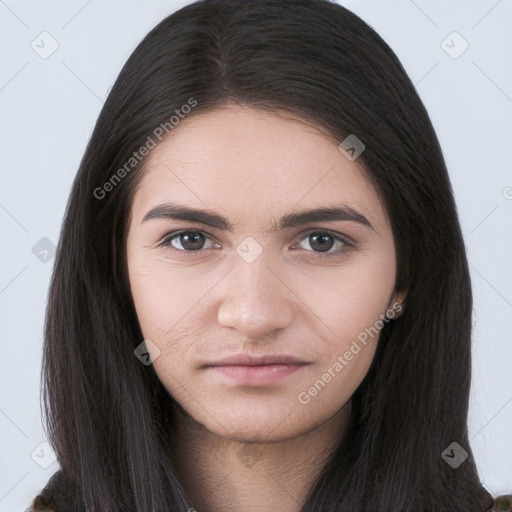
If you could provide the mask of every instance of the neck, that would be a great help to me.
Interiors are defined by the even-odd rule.
[[[212,433],[188,415],[182,414],[178,420],[178,430],[172,456],[178,478],[192,498],[195,509],[199,512],[251,512],[256,509],[261,512],[299,512],[312,486],[338,444],[350,418],[351,409],[349,401],[337,414],[316,429],[289,440],[270,443],[244,443],[224,438]]]

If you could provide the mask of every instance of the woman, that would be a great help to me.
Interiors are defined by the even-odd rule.
[[[429,117],[397,57],[371,28],[343,7],[325,0],[208,0],[191,4],[165,19],[146,36],[124,66],[102,110],[73,186],[63,226],[50,291],[44,341],[44,395],[49,439],[61,467],[32,505],[32,510],[151,511],[465,511],[510,510],[509,496],[493,499],[480,482],[468,438],[467,423],[471,362],[471,288],[464,246],[445,163]]]

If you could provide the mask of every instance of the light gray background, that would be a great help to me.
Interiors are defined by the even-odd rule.
[[[39,394],[43,320],[47,291],[53,260],[50,244],[56,244],[69,189],[104,99],[127,58],[144,35],[165,16],[189,2],[77,0],[39,2],[15,0],[0,0],[0,28],[2,63],[0,70],[1,140],[1,161],[0,216],[2,243],[0,271],[0,310],[2,318],[2,341],[0,418],[1,446],[0,479],[0,512],[23,511],[59,466],[45,442],[40,413]],[[483,482],[493,495],[512,492],[512,405],[510,323],[512,312],[512,170],[512,69],[512,0],[446,1],[418,0],[346,0],[341,2],[369,23],[393,47],[415,85],[430,114],[442,146],[453,185],[470,262],[475,302],[472,393],[469,428],[471,442]],[[51,50],[52,37],[59,46],[49,57],[42,53]]]

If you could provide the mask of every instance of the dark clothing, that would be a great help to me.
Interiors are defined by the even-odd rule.
[[[62,486],[58,484],[62,482],[61,471],[59,470],[52,476],[43,490],[34,499],[30,507],[26,512],[69,512],[70,507],[74,512],[76,509],[76,504],[73,508],[69,506],[69,495],[65,495]],[[491,509],[481,512],[512,512],[512,494],[499,496],[495,499]]]

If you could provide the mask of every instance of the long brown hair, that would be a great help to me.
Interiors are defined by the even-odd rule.
[[[326,0],[207,0],[193,3],[166,18],[150,31],[126,62],[101,111],[74,182],[64,218],[50,290],[46,316],[43,367],[43,396],[48,438],[62,468],[51,481],[65,511],[188,511],[190,504],[169,460],[176,404],[160,382],[152,366],[144,366],[133,354],[143,339],[128,287],[125,250],[127,221],[137,181],[146,160],[132,162],[133,153],[156,137],[155,130],[192,99],[196,102],[188,115],[213,110],[229,101],[275,112],[284,110],[324,128],[339,142],[354,133],[367,146],[359,161],[379,192],[391,222],[397,251],[398,289],[409,289],[404,316],[383,326],[372,367],[352,397],[352,424],[311,490],[302,511],[411,511],[482,512],[492,507],[492,497],[480,483],[468,438],[467,421],[471,368],[471,330],[472,296],[465,250],[445,162],[429,117],[415,89],[395,54],[374,30],[347,9]],[[441,454],[455,441],[469,456],[457,469],[448,464]]]

